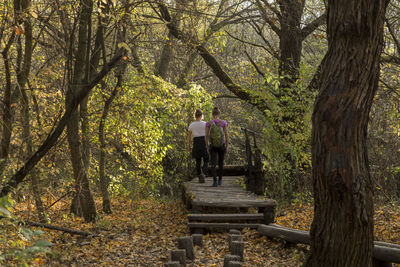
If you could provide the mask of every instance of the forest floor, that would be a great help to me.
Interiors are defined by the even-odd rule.
[[[125,198],[119,197],[112,200],[113,213],[110,215],[100,214],[97,222],[93,224],[87,224],[80,218],[75,218],[69,214],[69,201],[59,202],[51,208],[49,215],[50,223],[56,225],[87,231],[97,235],[90,237],[74,236],[63,232],[43,229],[47,240],[53,243],[51,254],[37,256],[29,265],[36,266],[44,265],[49,266],[161,266],[168,261],[169,250],[176,248],[176,238],[189,235],[187,225],[187,212],[181,202],[147,200],[132,202]],[[300,266],[305,259],[308,249],[307,245],[288,245],[281,241],[261,236],[254,230],[244,230],[245,252],[245,261],[243,266]],[[377,205],[375,209],[375,240],[400,244],[400,210],[397,205]],[[203,248],[195,248],[196,260],[187,266],[223,266],[224,255],[228,254],[227,233],[214,233],[203,236]],[[276,223],[288,227],[305,230],[309,230],[313,215],[313,208],[311,204],[298,203],[278,209]],[[17,208],[17,213],[27,220],[28,206],[19,204]],[[101,206],[100,199],[96,199],[99,211]],[[35,220],[34,216],[30,216],[30,220]]]

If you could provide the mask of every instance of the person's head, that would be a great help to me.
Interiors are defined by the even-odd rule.
[[[218,107],[214,107],[212,111],[212,115],[214,118],[219,117],[220,113],[220,111]]]
[[[196,109],[195,113],[194,114],[195,119],[197,120],[202,119],[203,114],[201,110],[200,109]]]

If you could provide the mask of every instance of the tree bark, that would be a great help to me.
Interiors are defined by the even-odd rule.
[[[168,33],[168,37],[163,47],[160,58],[156,65],[155,75],[160,77],[164,79],[165,81],[168,77],[168,75],[169,65],[174,56],[173,49],[173,35],[170,33]]]
[[[282,88],[290,88],[297,81],[299,74],[299,69],[302,50],[302,32],[300,26],[304,8],[304,1],[292,0],[279,1],[279,3],[281,16],[279,18],[280,23],[279,40],[280,57],[279,64],[279,74],[283,77],[280,84]]]
[[[319,94],[316,100],[312,119],[313,123],[312,138],[312,155],[314,198],[314,218],[311,230],[311,255],[307,260],[305,266],[372,266],[373,230],[373,186],[369,171],[366,142],[369,113],[378,85],[379,71],[379,61],[383,40],[383,28],[386,7],[389,1],[385,0],[370,1],[366,0],[339,0],[337,1],[328,1],[327,23],[328,35],[328,52],[321,68],[320,79],[318,83]]]
[[[81,145],[79,131],[79,113],[76,109],[71,115],[70,119],[67,124],[67,137],[70,149],[71,160],[75,179],[75,196],[73,199],[71,206],[71,212],[79,216],[83,216],[87,222],[95,221],[96,215],[96,210],[95,205],[89,186],[89,182],[83,162]],[[66,94],[66,106],[71,105],[71,101],[82,86],[84,79],[85,65],[86,61],[87,47],[88,26],[93,4],[91,0],[81,0],[81,8],[79,16],[78,44],[73,76]]]

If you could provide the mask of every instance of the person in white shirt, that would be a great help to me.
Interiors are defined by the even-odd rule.
[[[209,157],[205,141],[205,134],[206,122],[202,120],[203,118],[203,114],[201,110],[197,109],[194,114],[195,121],[190,124],[188,130],[188,144],[189,150],[192,154],[192,157],[196,159],[196,168],[197,174],[199,178],[199,183],[205,183],[205,174],[207,173]],[[193,147],[191,146],[192,142],[192,136],[193,138]],[[203,167],[201,165],[203,159]]]

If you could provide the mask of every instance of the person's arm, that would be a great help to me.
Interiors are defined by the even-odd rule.
[[[188,135],[188,144],[189,152],[193,151],[192,150],[191,143],[192,136],[192,132],[193,131],[189,130]]]
[[[226,152],[228,152],[229,137],[228,130],[228,125],[226,125],[223,129],[225,137],[225,142]]]
[[[207,148],[207,152],[209,149],[209,138],[210,126],[206,125],[205,132],[205,143]]]

